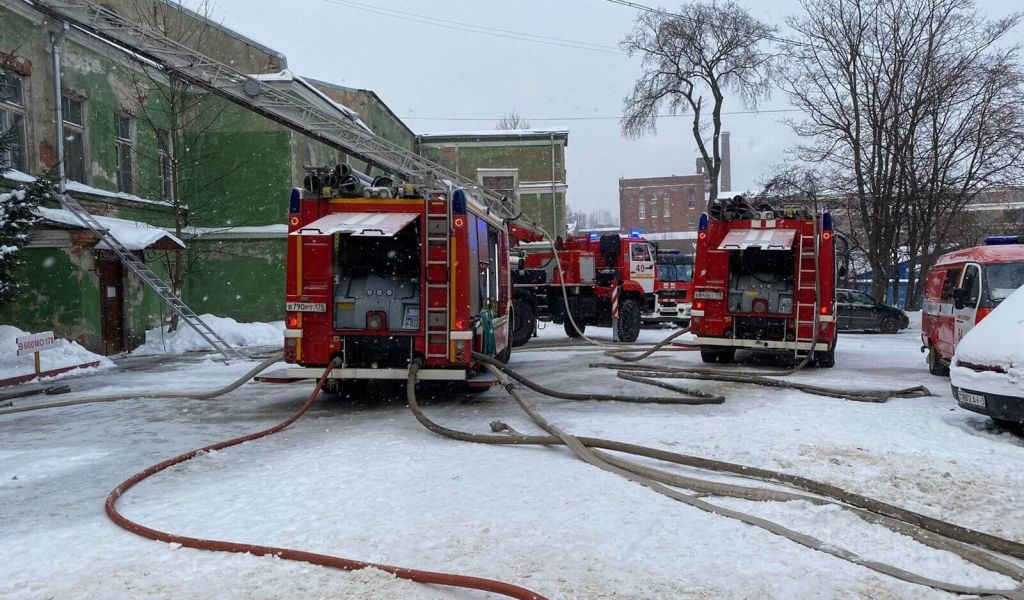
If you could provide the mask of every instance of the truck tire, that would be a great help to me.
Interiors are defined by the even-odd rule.
[[[570,338],[576,338],[581,337],[584,333],[586,328],[586,324],[579,324],[579,329],[573,326],[572,322],[567,318],[563,323],[565,334]]]
[[[625,299],[620,306],[617,331],[618,335],[618,341],[623,342],[633,342],[638,338],[641,324],[641,307],[639,302],[633,299]]]
[[[890,317],[886,317],[880,322],[879,327],[881,333],[886,334],[893,334],[898,332],[899,328],[899,324],[894,318]]]
[[[949,367],[943,364],[933,344],[929,344],[927,359],[929,369],[929,373],[936,376],[949,376]]]
[[[525,344],[532,338],[536,325],[536,317],[532,305],[527,301],[521,298],[517,298],[513,300],[511,323],[511,347],[517,347]]]
[[[708,363],[730,363],[734,361],[735,357],[735,349],[733,348],[724,349],[716,348],[702,348],[700,352],[703,362]]]
[[[512,351],[512,345],[508,344],[503,350],[497,353],[495,358],[501,362],[505,364],[510,360]]]
[[[815,361],[818,367],[823,368],[833,368],[835,365],[835,349],[825,351],[817,351],[815,354]]]

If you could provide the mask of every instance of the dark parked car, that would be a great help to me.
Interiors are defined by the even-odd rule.
[[[883,304],[871,296],[855,290],[845,289],[837,289],[835,295],[837,306],[838,330],[843,331],[868,330],[877,330],[883,333],[895,333],[909,326],[909,319],[905,312],[897,308]]]

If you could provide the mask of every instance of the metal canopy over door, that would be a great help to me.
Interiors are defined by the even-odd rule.
[[[124,320],[123,280],[123,265],[116,257],[97,257],[96,262],[99,282],[101,318],[101,340],[104,355],[118,354],[125,351]]]
[[[360,213],[333,213],[323,217],[291,233],[292,236],[328,236],[336,233],[349,234],[356,236],[392,237],[418,217],[417,213],[393,213],[389,212],[373,213],[358,212]]]
[[[796,230],[790,229],[770,229],[739,229],[730,231],[719,245],[717,250],[744,250],[750,248],[758,248],[762,250],[789,250],[793,245],[795,238]]]

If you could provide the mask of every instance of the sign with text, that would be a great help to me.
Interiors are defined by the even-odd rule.
[[[47,331],[16,338],[17,348],[17,355],[21,355],[39,352],[56,346],[57,341],[52,331]]]

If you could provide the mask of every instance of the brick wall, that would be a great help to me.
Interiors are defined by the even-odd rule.
[[[704,178],[700,175],[679,176],[627,179],[619,179],[619,192],[620,226],[625,231],[637,229],[645,233],[653,233],[673,231],[694,231],[700,215],[705,209],[706,198]],[[640,207],[641,201],[644,207],[642,214]]]

